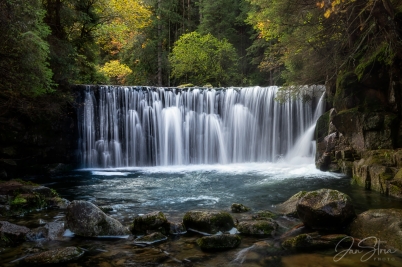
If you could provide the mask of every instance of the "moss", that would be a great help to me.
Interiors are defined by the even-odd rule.
[[[312,238],[310,235],[306,234],[301,234],[295,237],[285,240],[282,244],[282,246],[286,249],[301,249],[310,247],[312,242]]]
[[[256,213],[258,214],[252,215],[252,219],[259,220],[264,220],[271,219],[277,217],[277,215],[269,211],[259,211],[261,212]]]
[[[19,205],[26,204],[27,202],[27,200],[23,197],[21,195],[17,195],[10,203],[12,205]]]

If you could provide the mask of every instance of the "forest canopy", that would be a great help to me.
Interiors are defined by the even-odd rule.
[[[168,86],[176,86],[185,83],[200,85],[210,83],[214,86],[284,85],[335,84],[341,75],[353,73],[361,81],[373,70],[383,72],[392,80],[396,80],[401,61],[401,25],[402,0],[396,0],[167,0],[34,0],[30,1],[14,0],[0,0],[0,69],[2,77],[0,90],[1,106],[13,105],[11,99],[22,97],[28,99],[48,95],[58,97],[67,95],[69,86],[73,84],[106,84]]]

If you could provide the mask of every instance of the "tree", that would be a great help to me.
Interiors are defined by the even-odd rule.
[[[232,45],[226,40],[219,40],[210,34],[200,35],[197,31],[182,35],[175,44],[169,60],[172,67],[172,76],[176,78],[180,82],[190,83],[201,85],[208,83],[215,85],[223,86],[232,85],[237,83],[236,76],[236,63],[237,57],[236,52]]]
[[[37,96],[53,91],[54,87],[52,81],[52,72],[49,66],[49,46],[45,39],[50,33],[49,27],[43,22],[45,13],[39,0],[28,1],[18,0],[0,0],[0,35],[2,36],[0,40],[0,72],[2,76],[0,87],[0,94],[13,95],[17,97],[20,94],[27,96]]]

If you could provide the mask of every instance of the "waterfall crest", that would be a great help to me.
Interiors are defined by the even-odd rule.
[[[80,94],[79,123],[79,156],[83,167],[127,167],[138,166],[230,163],[251,162],[274,162],[300,150],[293,146],[298,142],[311,144],[315,123],[322,110],[322,86],[309,87],[305,94],[311,94],[313,101],[303,102],[299,99],[294,99],[282,104],[275,100],[279,87],[255,87],[214,89],[192,88],[183,89],[173,88],[141,87],[87,86]],[[304,148],[306,156],[312,156],[313,149]],[[307,130],[309,134],[304,141],[299,139]]]

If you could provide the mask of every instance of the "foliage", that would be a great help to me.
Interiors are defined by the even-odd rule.
[[[172,53],[170,57],[170,62],[172,66],[172,75],[183,83],[191,82],[191,83],[199,85],[209,83],[216,85],[223,86],[231,85],[236,83],[236,61],[237,57],[236,52],[232,45],[225,39],[221,41],[209,34],[205,35],[201,35],[195,31],[187,34],[182,35],[179,40],[175,43]]]
[[[48,64],[49,54],[49,46],[45,39],[50,33],[49,27],[43,23],[45,13],[39,0],[28,1],[18,0],[0,0],[0,34],[2,37],[0,40],[0,72],[2,76],[0,87],[1,94],[21,94],[29,96],[37,96],[53,91],[52,72]]]
[[[100,72],[106,75],[110,80],[113,84],[125,84],[127,75],[128,75],[133,72],[132,71],[127,65],[123,64],[121,64],[119,60],[112,60],[108,62],[101,68],[100,67]]]
[[[334,84],[339,73],[354,72],[361,82],[374,70],[380,70],[385,73],[391,73],[391,69],[397,67],[397,61],[401,60],[401,37],[398,28],[402,3],[397,0],[372,0],[366,1],[346,0],[317,1],[313,0],[267,0],[249,0],[254,9],[249,12],[248,20],[259,33],[259,38],[269,42],[264,55],[259,64],[261,71],[280,71],[282,77],[287,85],[306,84]]]

